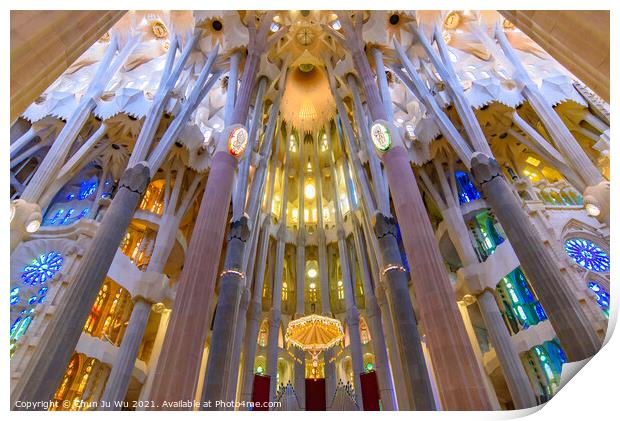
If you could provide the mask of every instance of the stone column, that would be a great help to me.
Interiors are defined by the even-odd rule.
[[[266,371],[270,378],[270,392],[269,397],[270,401],[274,401],[276,396],[277,386],[278,339],[281,318],[282,290],[283,274],[285,254],[286,226],[286,222],[288,195],[289,161],[290,148],[286,146],[285,168],[283,172],[282,187],[281,197],[282,198],[277,236],[277,242],[275,266],[275,273],[273,282],[272,297],[272,307],[269,316],[269,328]],[[287,145],[286,138],[285,139],[285,145]]]
[[[367,319],[370,325],[373,350],[375,358],[375,363],[374,368],[377,374],[382,405],[383,410],[397,410],[396,399],[393,382],[389,372],[387,350],[381,319],[380,311],[372,284],[368,263],[365,251],[362,244],[361,231],[356,215],[352,215],[354,241],[357,256],[358,256],[364,290],[365,306]]]
[[[493,291],[487,289],[482,292],[482,299],[478,300],[484,320],[490,335],[491,342],[494,347],[516,407],[520,409],[535,406],[536,402],[531,387],[520,358],[513,345],[500,313],[497,303],[493,297]],[[465,268],[479,264],[471,243],[469,234],[462,215],[458,200],[455,196],[455,188],[449,188],[441,162],[435,161],[435,167],[444,197],[443,200],[424,171],[420,170],[420,175],[440,208],[450,238],[454,245],[458,255]],[[476,287],[468,285],[473,292]],[[454,172],[452,165],[449,171]],[[477,357],[480,355],[474,350]]]
[[[513,348],[512,342],[492,291],[485,289],[478,297],[478,304],[498,359],[516,409],[523,409],[533,407],[537,405],[534,393],[520,358]]]
[[[276,175],[276,159],[279,142],[276,145],[276,151],[271,160],[269,188],[267,194],[267,204],[266,215],[262,231],[262,237],[259,250],[258,258],[258,266],[256,272],[256,281],[252,293],[252,298],[247,316],[247,324],[244,342],[244,349],[242,387],[240,397],[240,401],[250,401],[252,393],[254,371],[253,371],[256,352],[256,345],[259,326],[259,319],[262,308],[262,292],[264,287],[266,263],[269,252],[269,247],[271,220],[271,214],[273,199],[274,186]],[[284,198],[286,198],[284,191],[283,193]]]
[[[211,340],[211,344],[202,391],[202,401],[214,401],[226,399],[226,384],[231,369],[230,364],[234,341],[236,322],[242,290],[245,285],[245,274],[243,270],[243,254],[246,243],[249,237],[248,220],[244,215],[240,220],[232,223],[227,240],[227,252],[224,263],[224,268],[220,275],[220,287]],[[212,407],[207,409],[217,410],[218,408]]]
[[[530,281],[570,361],[577,361],[591,357],[601,348],[601,342],[576,298],[571,291],[558,266],[557,259],[545,245],[525,213],[515,195],[505,179],[497,162],[483,154],[476,153],[471,161],[472,173],[479,189],[487,202],[492,208],[508,237],[518,258],[524,273]]]
[[[215,154],[190,243],[187,250],[184,268],[180,276],[178,288],[167,333],[153,383],[152,398],[157,405],[165,401],[193,400],[204,346],[210,324],[209,313],[204,310],[212,299],[220,257],[235,170],[237,163],[236,159],[225,151],[220,151]],[[178,352],[179,348],[185,351]]]
[[[139,398],[139,400],[150,400],[150,395],[153,378],[153,372],[158,362],[161,351],[167,328],[170,315],[170,309],[165,309],[163,305],[154,307],[152,311],[160,312],[161,314],[157,332],[151,353],[148,366],[149,370],[145,383],[143,385]],[[140,408],[139,410],[144,410],[144,408]]]
[[[381,254],[382,266],[380,270],[384,280],[388,302],[390,306],[403,369],[406,379],[405,384],[415,410],[435,410],[435,405],[429,375],[427,371],[419,336],[416,319],[408,289],[409,277],[402,263],[397,240],[397,231],[394,220],[377,213],[375,217],[373,229],[378,240],[378,248]]]
[[[226,95],[226,100],[224,110],[225,126],[230,126],[235,106],[238,83],[238,73],[241,56],[240,51],[235,51],[230,57],[230,70],[228,76],[228,83]]]
[[[238,381],[240,376],[242,375],[242,367],[240,364],[243,342],[243,336],[246,330],[247,317],[247,312],[250,302],[250,291],[247,287],[243,289],[239,304],[239,310],[236,322],[234,341],[232,351],[232,356],[230,359],[230,368],[226,385],[226,393],[225,400],[230,402],[235,400],[236,402]]]
[[[356,399],[359,408],[363,408],[361,388],[361,380],[360,376],[364,371],[363,357],[359,327],[359,312],[356,305],[348,251],[344,229],[344,223],[338,191],[336,168],[336,164],[332,155],[329,162],[330,176],[332,182],[332,186],[338,243],[338,248],[345,301],[346,311],[346,320],[349,327],[349,345],[354,376],[354,383]]]
[[[407,380],[402,367],[399,346],[397,342],[393,323],[391,313],[385,292],[385,287],[381,281],[377,286],[377,303],[381,311],[382,321],[385,328],[386,338],[386,342],[388,353],[388,361],[393,377],[397,399],[398,407],[401,410],[413,410],[415,408],[411,401],[413,397],[409,395],[408,390],[411,389],[406,386]]]
[[[151,303],[147,301],[144,297],[138,296],[136,298],[126,331],[124,333],[121,345],[117,353],[117,357],[114,363],[103,394],[101,401],[109,405],[106,409],[111,410],[121,410],[123,406],[115,404],[124,400],[140,346],[151,310]]]
[[[443,408],[451,410],[482,410],[489,409],[490,405],[471,345],[467,337],[464,325],[456,304],[456,298],[450,281],[411,167],[407,153],[403,146],[397,145],[391,149],[383,156],[395,208],[402,234],[403,242],[410,266],[414,271],[412,275],[419,310],[426,329],[429,350],[432,357]],[[395,274],[399,270],[389,270],[387,263],[383,270]]]
[[[11,405],[13,409],[23,409],[15,407],[15,401],[46,401],[52,399],[81,334],[92,305],[110,266],[142,195],[149,181],[149,168],[141,163],[126,170],[119,183],[119,189],[94,237],[90,246],[81,260],[71,287],[67,290],[65,299],[54,314],[48,328],[40,339],[31,361],[11,395]]]
[[[332,317],[329,289],[329,277],[327,259],[327,247],[324,226],[323,201],[322,170],[320,164],[320,151],[318,139],[314,143],[314,177],[316,190],[317,222],[318,248],[319,273],[321,296],[321,311],[324,316]],[[334,361],[330,361],[334,356],[333,350],[327,350],[324,354],[324,367],[326,387],[326,405],[329,410],[336,391],[337,380]]]
[[[305,313],[305,268],[306,264],[305,253],[305,205],[304,201],[305,161],[305,150],[304,133],[299,133],[299,165],[297,173],[298,179],[298,225],[296,249],[296,311],[295,318],[303,317]],[[295,356],[300,360],[295,362],[294,367],[294,372],[295,376],[294,383],[295,392],[298,398],[301,409],[305,408],[305,354],[302,350],[294,349]]]
[[[252,291],[252,298],[248,308],[245,335],[243,343],[243,371],[240,401],[251,401],[254,373],[254,364],[256,353],[256,349],[259,326],[262,304],[262,292],[264,287],[265,271],[269,249],[269,241],[270,237],[269,230],[270,225],[269,220],[272,216],[268,215],[262,230],[262,236],[257,259],[259,263],[256,273],[256,281]],[[241,410],[245,410],[242,406]]]
[[[394,117],[393,107],[384,65],[383,58],[383,54],[381,50],[377,47],[371,49],[371,51],[375,66],[375,71],[379,84],[379,89],[381,94],[383,105],[386,111],[388,121],[393,121]]]

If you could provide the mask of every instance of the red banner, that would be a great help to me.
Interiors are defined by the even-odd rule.
[[[255,405],[253,409],[255,411],[268,411],[269,394],[270,382],[270,376],[266,375],[261,375],[255,374],[254,377],[252,395],[252,401]]]
[[[325,379],[321,378],[316,379],[305,379],[305,385],[306,411],[326,411],[326,392]]]
[[[380,411],[380,406],[379,402],[380,398],[380,395],[376,373],[374,370],[361,374],[360,378],[362,390],[363,408],[364,411]]]

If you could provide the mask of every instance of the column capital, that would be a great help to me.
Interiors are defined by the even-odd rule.
[[[490,157],[483,153],[479,152],[475,152],[472,157],[471,162],[471,172],[474,178],[474,180],[479,190],[482,191],[482,186],[495,178],[502,176],[502,172],[498,163],[494,158]]]
[[[397,236],[397,231],[395,218],[387,216],[379,212],[378,212],[373,215],[372,220],[373,229],[377,237],[381,238],[387,235],[392,235],[395,239]]]
[[[161,273],[152,271],[148,271],[146,272],[141,272],[139,279],[134,283],[133,287],[129,291],[134,301],[139,300],[143,300],[149,303],[157,303],[165,300],[167,286],[169,281],[167,276]]]
[[[145,162],[141,162],[131,167],[126,169],[121,177],[119,184],[119,188],[125,188],[137,194],[142,195],[146,190],[150,181],[150,170],[148,164]]]
[[[247,215],[243,215],[239,220],[233,221],[231,222],[229,231],[227,237],[227,241],[229,242],[235,239],[245,243],[249,237],[250,233],[249,226],[249,220]]]

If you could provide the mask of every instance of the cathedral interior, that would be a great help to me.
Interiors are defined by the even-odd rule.
[[[550,400],[559,388],[563,364],[589,358],[599,350],[606,332],[610,306],[609,200],[610,154],[609,73],[609,15],[604,33],[584,33],[606,19],[593,12],[519,13],[515,11],[150,11],[98,11],[12,12],[11,120],[10,135],[10,355],[11,408],[64,411],[105,410],[507,410],[534,407]],[[577,32],[591,43],[588,53],[569,55],[581,40],[562,38],[562,32],[536,33],[535,19]],[[38,57],[46,51],[52,59],[42,62]],[[37,38],[26,33],[39,26]],[[37,25],[44,18],[56,25]]]

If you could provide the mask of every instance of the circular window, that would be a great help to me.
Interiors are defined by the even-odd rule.
[[[21,276],[23,282],[28,285],[34,286],[45,283],[48,280],[52,279],[57,272],[62,268],[63,262],[63,258],[61,254],[55,251],[51,251],[41,255],[37,258],[33,260],[31,264],[25,266]]]
[[[596,272],[608,272],[610,268],[610,260],[609,255],[598,246],[592,242],[588,240],[580,238],[572,238],[565,242],[564,247],[567,254],[572,258],[574,262],[588,270]]]

